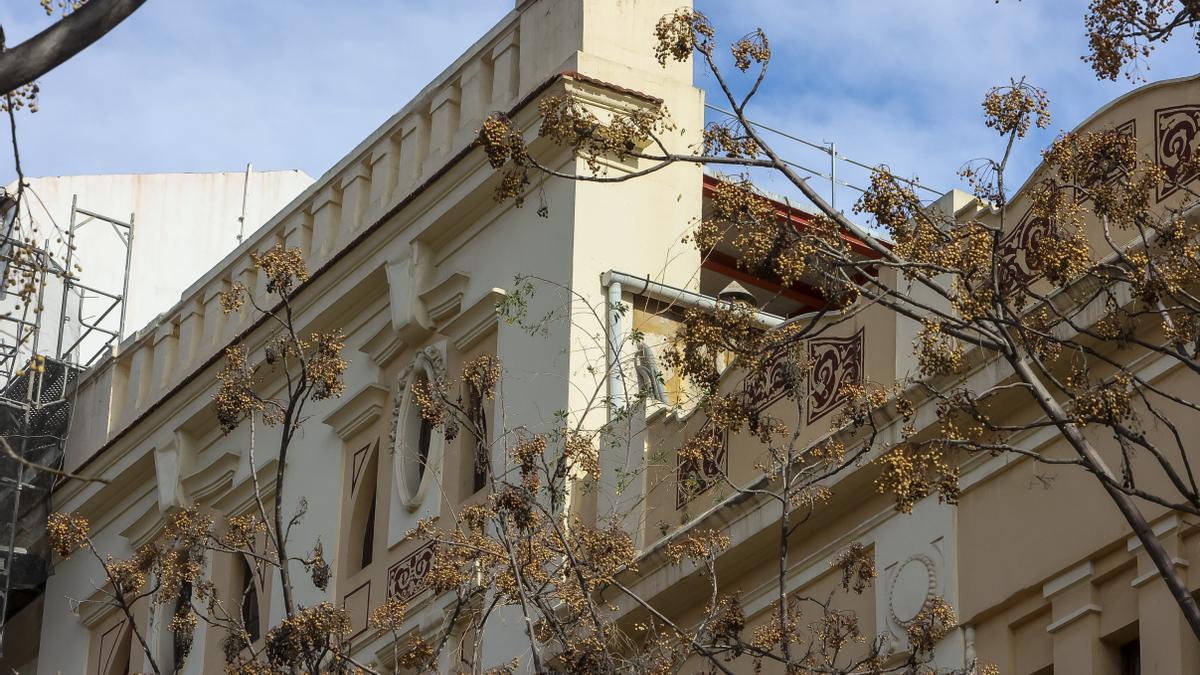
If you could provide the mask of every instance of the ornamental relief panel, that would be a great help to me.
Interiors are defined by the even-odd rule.
[[[798,389],[801,385],[797,381],[796,369],[791,365],[788,350],[782,350],[765,370],[756,371],[747,377],[743,385],[743,394],[749,410],[756,414],[764,410],[784,397],[792,390]]]
[[[1040,278],[1041,274],[1038,270],[1034,257],[1041,238],[1051,233],[1054,227],[1049,219],[1041,216],[1036,216],[1030,207],[1013,230],[1003,237],[999,245],[1000,271],[1001,284],[1004,289],[1011,289],[1027,285]]]
[[[423,591],[429,588],[429,574],[435,557],[435,545],[432,541],[425,544],[390,567],[387,572],[387,590],[389,599],[395,599],[406,603]]]
[[[1200,105],[1190,104],[1159,109],[1155,111],[1155,161],[1166,172],[1168,179],[1159,186],[1157,199],[1161,202],[1179,189],[1179,185],[1190,183],[1200,176],[1200,123]]]
[[[752,415],[756,415],[793,392],[799,391],[805,403],[806,423],[813,424],[843,405],[850,397],[843,389],[848,385],[861,384],[865,378],[865,328],[847,337],[826,337],[809,340],[805,348],[808,365],[806,381],[798,382],[800,375],[786,352],[781,354],[764,370],[747,377],[742,394]],[[705,429],[698,433],[713,435],[711,450],[703,460],[677,457],[676,476],[676,508],[681,509],[697,496],[706,492],[728,472],[730,439],[727,432]]]
[[[1134,139],[1135,146],[1137,139],[1136,119],[1130,119],[1116,126],[1114,130],[1119,135]],[[1106,175],[1103,182],[1107,184],[1114,182],[1120,177],[1120,172],[1115,170]]]
[[[827,337],[808,340],[807,351],[809,365],[807,389],[807,412],[806,423],[811,425],[846,402],[850,397],[843,389],[848,385],[856,385],[864,382],[865,329],[860,329],[850,337]]]
[[[705,429],[699,433],[713,435],[711,451],[703,460],[687,459],[677,455],[676,490],[676,508],[681,509],[692,500],[710,489],[728,471],[729,441],[727,432]]]

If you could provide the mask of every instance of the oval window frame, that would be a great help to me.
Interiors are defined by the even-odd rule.
[[[430,484],[441,467],[445,448],[445,435],[436,429],[431,430],[429,447],[425,461],[425,469],[416,481],[416,490],[410,489],[410,473],[416,469],[418,450],[412,443],[413,438],[418,440],[421,426],[420,411],[414,397],[409,395],[414,385],[421,379],[430,382],[437,382],[442,378],[444,361],[436,348],[430,347],[418,352],[413,362],[398,378],[396,401],[393,413],[392,445],[393,459],[393,483],[401,503],[412,513],[420,509],[430,488]]]

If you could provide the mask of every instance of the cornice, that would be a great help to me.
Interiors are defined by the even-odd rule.
[[[361,387],[351,396],[345,399],[344,403],[323,418],[323,422],[332,428],[343,441],[347,440],[367,428],[381,416],[385,408],[389,392],[387,388],[374,382],[369,382]]]

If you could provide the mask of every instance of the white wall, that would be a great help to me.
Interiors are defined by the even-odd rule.
[[[36,225],[38,241],[50,240],[50,249],[63,259],[73,196],[80,207],[127,223],[133,213],[135,227],[129,296],[126,306],[125,335],[132,335],[176,303],[185,289],[237,246],[240,228],[249,235],[313,182],[311,177],[299,170],[252,172],[247,183],[245,172],[74,176],[30,178],[23,207],[24,223]],[[81,266],[80,283],[116,294],[121,292],[126,250],[109,224],[95,219],[77,228],[75,257]],[[47,284],[42,320],[41,353],[51,353],[55,347],[62,285],[51,282]],[[86,362],[104,342],[103,337],[87,341],[77,356]],[[107,306],[106,300],[84,300],[84,317],[95,316]],[[120,318],[115,310],[102,324],[115,330]],[[73,320],[65,330],[67,344],[79,331]],[[245,224],[239,224],[244,187],[246,198]],[[0,328],[6,338],[12,333],[10,324]],[[4,311],[14,304],[11,298],[3,299]],[[77,215],[77,224],[86,217]]]

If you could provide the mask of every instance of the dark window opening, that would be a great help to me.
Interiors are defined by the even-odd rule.
[[[373,559],[374,536],[376,515],[376,495],[373,489],[370,497],[371,501],[363,532],[360,559],[360,569],[365,568],[372,563]]]
[[[175,670],[180,670],[190,650],[190,640],[182,633],[172,633],[172,663]],[[185,581],[180,585],[180,596],[176,601],[173,616],[186,617],[190,610],[193,587],[191,582]]]
[[[1140,642],[1136,639],[1120,647],[1120,671],[1121,675],[1140,675]]]
[[[249,636],[250,642],[256,642],[261,635],[259,602],[257,590],[255,585],[252,571],[245,558],[239,555],[239,559],[241,563],[241,616],[244,627]]]
[[[470,399],[473,428],[473,456],[472,493],[477,493],[487,485],[490,462],[488,443],[488,427],[483,398],[477,388],[470,386]]]
[[[417,452],[418,450],[418,476],[423,477],[425,472],[432,438],[433,428],[429,421],[422,416],[420,422],[419,434]]]

